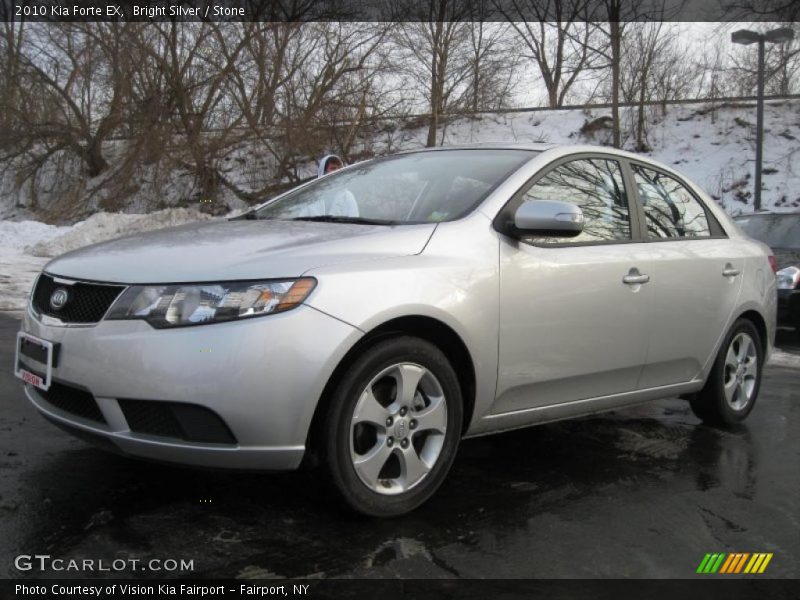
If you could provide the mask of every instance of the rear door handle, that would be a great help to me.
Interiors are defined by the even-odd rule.
[[[636,268],[632,268],[627,275],[623,277],[623,283],[627,285],[631,285],[642,284],[648,283],[650,279],[649,275],[641,274]]]
[[[741,271],[735,268],[729,263],[727,263],[722,273],[723,277],[734,277],[739,275]]]

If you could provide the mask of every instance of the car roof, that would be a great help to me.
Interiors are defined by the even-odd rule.
[[[455,144],[451,145],[411,149],[399,152],[401,154],[420,152],[430,152],[454,150],[483,150],[487,149],[510,150],[523,150],[540,152],[551,149],[558,145],[551,143],[527,143],[505,142],[485,142],[483,143]]]
[[[521,150],[565,156],[570,154],[595,153],[613,155],[651,164],[679,175],[681,175],[668,166],[650,157],[608,146],[584,144],[563,144],[540,142],[521,143],[517,142],[484,142],[480,143],[457,144],[424,148],[409,149],[395,154],[401,154],[455,150]]]
[[[505,142],[488,142],[484,143],[474,143],[459,145],[450,145],[427,148],[409,149],[395,154],[404,154],[424,152],[437,152],[452,150],[519,150],[535,152],[539,155],[544,154],[549,157],[556,159],[581,154],[597,154],[613,156],[624,158],[654,167],[677,177],[681,180],[687,180],[686,175],[651,157],[607,146],[583,144],[529,143]],[[695,184],[696,189],[700,187]]]
[[[760,211],[762,212],[742,213],[733,217],[735,220],[748,219],[756,217],[770,218],[771,217],[777,218],[786,217],[800,217],[800,211],[779,212]]]

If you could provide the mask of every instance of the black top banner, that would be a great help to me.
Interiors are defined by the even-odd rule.
[[[354,22],[377,21],[403,22],[414,21],[563,21],[567,20],[627,22],[633,21],[714,22],[761,21],[792,22],[800,16],[800,2],[789,0],[197,0],[190,2],[154,0],[0,0],[0,16],[6,21],[116,21],[137,22],[160,21],[306,22],[319,21]]]

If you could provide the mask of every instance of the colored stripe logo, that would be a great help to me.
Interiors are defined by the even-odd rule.
[[[764,573],[773,556],[773,553],[708,553],[704,557],[697,569],[695,573],[702,574],[759,574]]]

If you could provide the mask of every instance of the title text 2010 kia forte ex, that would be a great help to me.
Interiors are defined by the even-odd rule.
[[[673,170],[632,154],[591,146],[495,145],[415,151],[363,162],[323,176],[263,204],[241,218],[196,224],[124,237],[65,254],[48,263],[35,284],[18,339],[15,370],[25,381],[26,396],[46,418],[70,431],[132,456],[207,467],[271,470],[294,469],[308,456],[354,510],[387,517],[410,511],[430,497],[445,478],[462,438],[588,414],[668,396],[684,396],[702,421],[726,426],[744,420],[756,402],[763,367],[774,340],[776,309],[774,262],[768,247],[746,237],[704,192]]]

